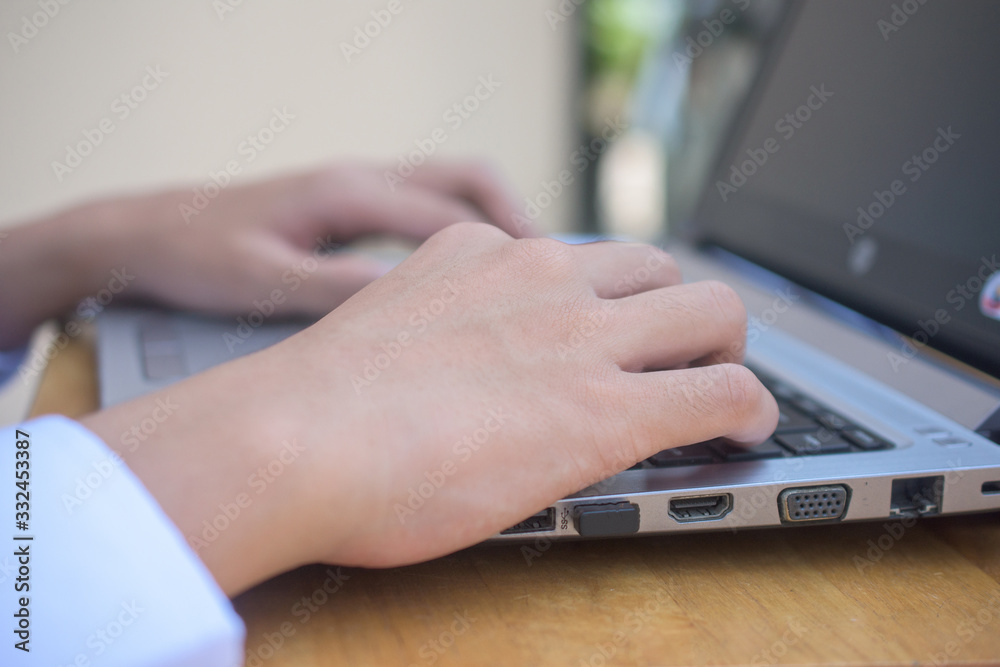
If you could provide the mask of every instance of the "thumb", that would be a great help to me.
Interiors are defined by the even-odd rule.
[[[351,252],[339,252],[332,255],[319,256],[309,255],[297,264],[298,269],[294,274],[298,280],[291,279],[291,286],[287,291],[288,297],[286,308],[297,313],[306,315],[323,316],[345,301],[358,291],[393,268],[391,263]]]

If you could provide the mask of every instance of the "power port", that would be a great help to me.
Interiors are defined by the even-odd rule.
[[[984,482],[982,486],[982,493],[985,495],[989,495],[1000,494],[1000,480],[996,481],[992,481]]]
[[[850,496],[849,489],[844,485],[825,485],[819,486],[784,489],[779,495],[779,512],[782,523],[796,523],[826,521],[838,521],[845,516],[849,504]]]
[[[723,518],[732,510],[733,502],[731,494],[672,498],[669,502],[668,511],[671,517],[680,523],[715,520]]]
[[[547,508],[547,509],[533,515],[513,526],[501,532],[501,535],[510,535],[515,534],[553,531],[555,528],[555,508]]]
[[[924,477],[892,480],[890,516],[895,517],[913,517],[939,514],[941,509],[944,481],[944,476]]]

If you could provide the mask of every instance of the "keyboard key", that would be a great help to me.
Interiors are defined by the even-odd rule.
[[[781,433],[805,430],[815,430],[818,425],[815,420],[799,411],[784,401],[778,401],[779,411],[779,419],[775,433]]]
[[[833,412],[824,411],[817,414],[816,417],[820,424],[831,430],[840,431],[852,426],[847,420]]]
[[[719,440],[714,442],[713,446],[724,459],[729,462],[757,460],[786,456],[786,451],[779,446],[774,440],[769,439],[759,445],[752,447],[744,447]]]
[[[851,442],[863,450],[869,451],[889,448],[890,444],[876,437],[869,433],[860,429],[855,428],[844,431],[842,435]]]
[[[706,464],[714,462],[714,450],[705,443],[698,443],[692,445],[668,449],[660,452],[646,460],[655,467],[669,467]]]
[[[799,394],[789,386],[779,382],[775,382],[771,384],[765,384],[765,386],[777,399],[782,400],[790,401],[799,397]]]
[[[769,389],[776,384],[777,381],[769,375],[765,374],[758,370],[748,366],[748,367],[754,374],[757,378],[760,383]]]
[[[778,442],[798,455],[806,455],[844,453],[851,451],[850,444],[828,429],[820,429],[813,432],[808,432],[781,434],[776,436]]]
[[[813,416],[818,415],[826,410],[817,402],[805,397],[799,397],[790,401],[794,407],[805,414]]]

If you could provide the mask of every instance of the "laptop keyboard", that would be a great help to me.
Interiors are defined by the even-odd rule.
[[[779,408],[779,423],[771,437],[757,446],[748,448],[731,444],[720,439],[662,451],[640,463],[632,469],[658,468],[761,460],[765,459],[877,451],[892,448],[891,444],[860,427],[821,403],[782,383],[755,371],[761,381],[775,397]]]

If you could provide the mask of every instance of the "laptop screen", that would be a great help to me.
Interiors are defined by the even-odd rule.
[[[919,346],[928,344],[1000,377],[1000,38],[1000,3],[988,1],[937,2],[922,0],[815,0],[795,4],[788,26],[767,64],[706,187],[696,215],[701,239],[739,254],[911,336]]]

